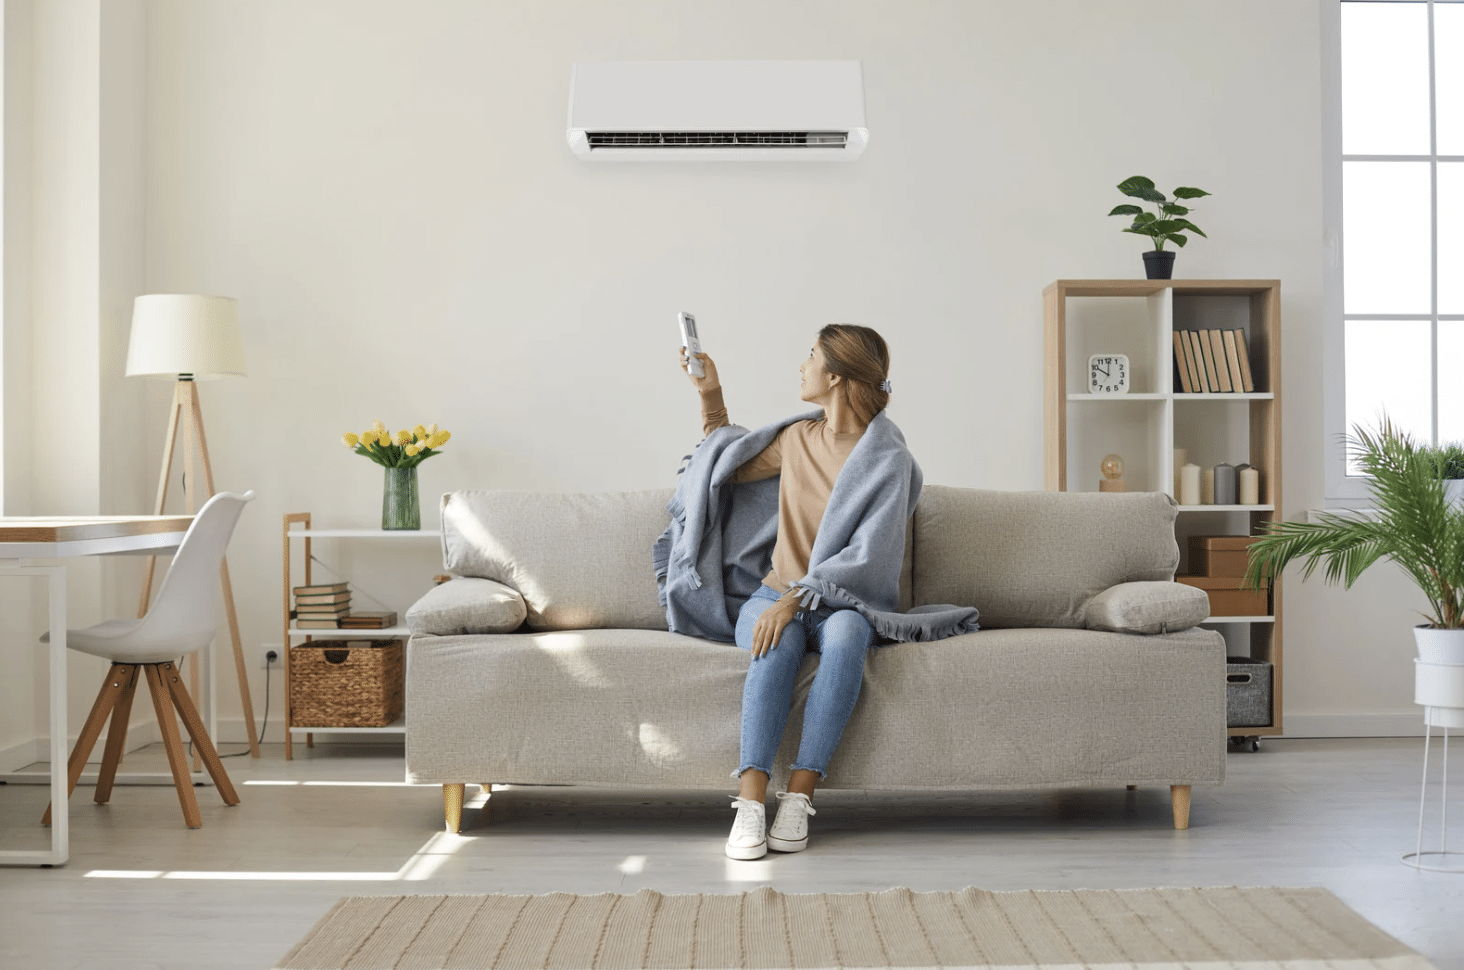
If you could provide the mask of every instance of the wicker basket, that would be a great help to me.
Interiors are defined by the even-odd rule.
[[[404,684],[404,642],[399,639],[384,640],[351,640],[308,643],[290,648],[290,695],[292,727],[384,727],[399,719],[403,710]]]

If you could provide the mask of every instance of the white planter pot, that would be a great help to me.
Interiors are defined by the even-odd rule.
[[[1464,728],[1464,630],[1439,629],[1419,625],[1414,631],[1420,656],[1416,661],[1415,702],[1425,707],[1425,722],[1438,727]]]
[[[1429,664],[1464,664],[1464,629],[1440,629],[1425,625],[1418,625],[1414,629],[1419,661]]]
[[[1464,509],[1464,479],[1445,480],[1445,494],[1446,502],[1452,509]]]

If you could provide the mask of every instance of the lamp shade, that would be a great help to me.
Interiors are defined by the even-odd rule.
[[[176,294],[153,294],[136,297],[126,367],[126,376],[165,376],[191,375],[196,378],[246,375],[236,299],[217,296]]]

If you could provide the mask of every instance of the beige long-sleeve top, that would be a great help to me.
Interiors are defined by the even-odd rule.
[[[839,472],[864,432],[834,433],[825,420],[797,421],[785,428],[768,447],[742,465],[734,477],[734,482],[752,482],[780,475],[778,529],[772,556],[772,568],[763,583],[783,593],[806,575],[815,538]],[[701,394],[704,435],[730,423],[720,386]]]

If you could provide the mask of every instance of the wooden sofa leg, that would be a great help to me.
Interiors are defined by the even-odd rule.
[[[465,783],[443,784],[443,793],[446,830],[451,833],[460,834],[465,792]]]
[[[1192,790],[1190,785],[1171,785],[1171,798],[1175,830],[1186,830],[1189,826],[1189,816]]]

